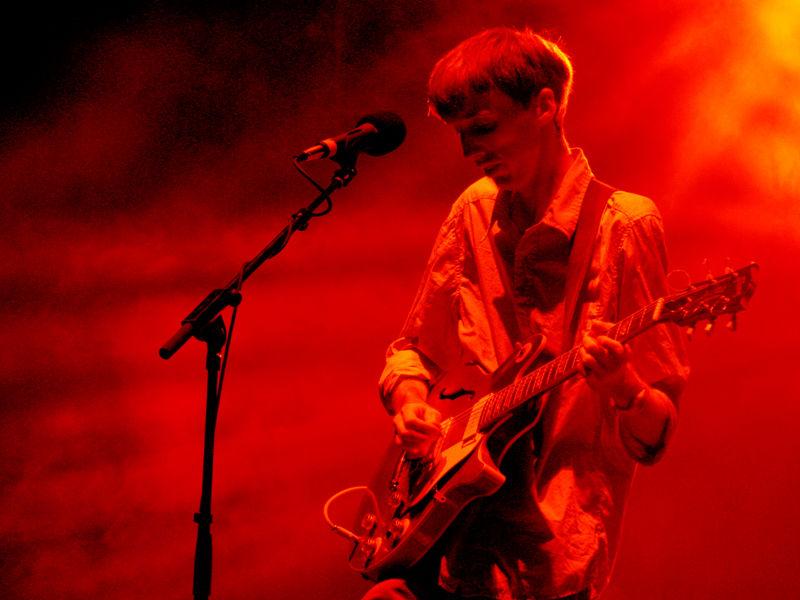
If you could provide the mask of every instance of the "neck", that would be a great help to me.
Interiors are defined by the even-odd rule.
[[[543,140],[539,164],[535,176],[528,189],[518,194],[532,217],[533,222],[537,222],[542,219],[571,163],[571,158],[565,137],[558,132],[554,132]]]

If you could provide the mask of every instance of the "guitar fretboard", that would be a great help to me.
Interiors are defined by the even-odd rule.
[[[579,372],[581,346],[580,344],[484,399],[478,429],[485,431],[501,417],[538,395],[555,387]],[[657,324],[662,298],[637,311],[613,325],[605,335],[623,343]]]

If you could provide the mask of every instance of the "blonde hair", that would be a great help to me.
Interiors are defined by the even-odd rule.
[[[498,89],[526,108],[534,96],[544,88],[551,88],[559,107],[557,123],[562,123],[573,83],[573,69],[569,58],[557,44],[528,29],[495,28],[484,31],[462,42],[443,56],[435,65],[430,77],[428,87],[428,101],[430,110],[441,118],[446,119],[463,113],[467,96],[488,92],[492,88]]]

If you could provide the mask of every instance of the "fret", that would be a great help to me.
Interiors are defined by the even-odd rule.
[[[639,329],[636,333],[640,333],[647,328],[650,323],[650,306],[649,306],[642,309],[641,312],[640,325]]]
[[[643,308],[636,312],[637,326],[633,333],[641,332],[646,321],[647,314],[647,307],[643,307]]]
[[[494,421],[503,411],[505,402],[509,394],[508,388],[504,388],[499,395],[497,393],[493,399],[493,404],[491,412],[491,417]]]
[[[625,330],[618,341],[623,342],[629,338],[631,334],[631,331],[636,331],[636,321],[639,317],[638,313],[634,313],[625,319]]]
[[[634,313],[621,322],[624,326],[619,339],[620,342],[624,342],[625,339],[627,339],[631,331],[631,330],[635,328],[634,321],[638,314]]]
[[[525,395],[527,399],[533,396],[535,391],[535,378],[532,373],[522,378],[525,383]]]
[[[530,382],[529,377],[524,377],[515,385],[517,392],[514,404],[515,407],[521,404],[529,398],[531,397]]]
[[[517,405],[517,401],[519,390],[516,385],[512,385],[509,389],[510,393],[506,397],[503,402],[502,407],[502,413],[506,412],[509,409]]]
[[[491,415],[493,419],[500,415],[502,412],[507,399],[510,393],[510,389],[506,387],[498,394],[496,394],[493,400],[493,406]]]
[[[641,317],[639,333],[645,330],[652,322],[651,315],[652,317],[652,311],[655,305],[656,304],[651,304],[641,310]]]
[[[514,397],[513,406],[517,406],[524,402],[528,398],[526,382],[524,380],[520,380],[515,387],[515,392]]]
[[[484,415],[487,405],[490,404],[491,396],[489,398],[481,401],[481,410],[477,411],[473,411],[470,416],[470,429],[475,426],[474,420],[477,419],[477,424],[479,428],[485,424]]]
[[[570,358],[571,365],[570,369],[578,369],[580,364],[580,354],[579,349],[576,348],[570,351],[571,359]]]
[[[479,419],[479,425],[482,425],[491,421],[491,414],[494,401],[497,395],[497,393],[487,400],[487,401],[483,408],[481,409]]]
[[[645,309],[643,309],[639,312],[641,313],[639,321],[639,325],[638,332],[644,331],[648,322],[649,312]]]
[[[490,419],[493,420],[500,414],[502,405],[506,396],[508,395],[508,388],[505,388],[493,396],[491,403],[489,414]]]
[[[628,317],[621,321],[620,320],[619,326],[620,330],[619,332],[619,336],[615,338],[619,341],[623,340],[630,330],[631,323],[631,319],[632,318]]]
[[[499,407],[502,402],[503,394],[505,392],[505,388],[500,394],[496,394],[492,399],[488,416],[490,421],[494,421],[500,413]]]
[[[481,401],[483,405],[472,412],[469,418],[472,426],[476,419],[478,427],[483,428],[490,425],[503,415],[545,391],[554,387],[581,370],[582,364],[580,343],[574,347],[533,370],[512,383],[486,397]],[[611,326],[605,335],[622,343],[638,335],[661,320],[654,312],[665,299],[662,298],[632,313]]]

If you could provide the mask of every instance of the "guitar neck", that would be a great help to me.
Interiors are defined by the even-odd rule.
[[[499,419],[531,399],[559,385],[568,379],[579,373],[581,345],[578,345],[503,388],[488,396],[484,401],[479,423],[479,429],[484,431],[493,425]],[[642,333],[660,322],[659,318],[664,299],[662,298],[637,311],[613,325],[605,335],[623,343]]]

